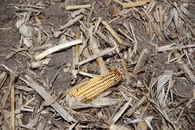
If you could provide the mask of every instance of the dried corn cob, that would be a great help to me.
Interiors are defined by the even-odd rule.
[[[85,103],[93,99],[111,87],[115,85],[121,81],[122,79],[122,75],[116,70],[111,70],[113,71],[108,71],[103,75],[96,77],[92,78],[87,84],[81,87],[73,89],[74,90],[70,91],[68,95],[72,98],[76,98],[78,100],[83,103]]]

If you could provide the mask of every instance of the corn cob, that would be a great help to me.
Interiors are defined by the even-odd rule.
[[[74,89],[71,91],[70,91],[68,95],[72,98],[79,99],[80,99],[80,102],[84,103],[88,103],[86,102],[90,101],[108,89],[113,86],[120,82],[122,79],[122,75],[116,70],[111,70],[113,71],[108,71],[103,75],[98,76],[91,79],[86,85],[82,86],[79,88]]]

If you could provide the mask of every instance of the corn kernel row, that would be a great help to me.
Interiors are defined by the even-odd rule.
[[[78,98],[80,97],[84,98],[80,101],[84,103],[89,101],[93,99],[111,87],[115,85],[121,81],[122,79],[122,77],[120,73],[116,70],[111,70],[113,71],[108,71],[103,75],[92,78],[87,84],[79,88],[75,89],[72,90],[69,94],[70,97]]]

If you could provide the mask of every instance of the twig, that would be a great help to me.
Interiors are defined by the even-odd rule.
[[[84,17],[84,15],[80,15],[78,16],[73,19],[68,21],[68,23],[64,24],[66,25],[60,26],[60,30],[62,30],[71,26]]]
[[[115,50],[115,48],[108,48],[94,55],[90,56],[91,57],[87,59],[80,62],[79,61],[79,66],[80,66],[87,63],[88,62],[92,61],[98,58],[99,57],[101,57]]]
[[[64,43],[61,44],[50,48],[44,51],[36,56],[35,57],[36,60],[40,60],[47,56],[48,55],[61,50],[64,49],[68,48],[75,45],[83,43],[82,42],[82,40],[80,39],[78,40],[76,40]]]
[[[92,14],[94,10],[94,8],[95,2],[94,2],[91,8],[89,15],[88,15],[86,24],[89,28],[90,19],[91,21]]]

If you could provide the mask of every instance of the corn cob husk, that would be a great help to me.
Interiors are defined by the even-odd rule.
[[[122,79],[122,75],[116,70],[111,70],[113,71],[108,71],[103,75],[98,76],[91,79],[90,79],[88,83],[78,88],[77,86],[76,88],[71,90],[68,94],[69,97],[71,98],[75,98],[78,102],[85,103],[86,103],[90,101],[98,96],[107,90],[111,87],[115,85],[121,81]]]

